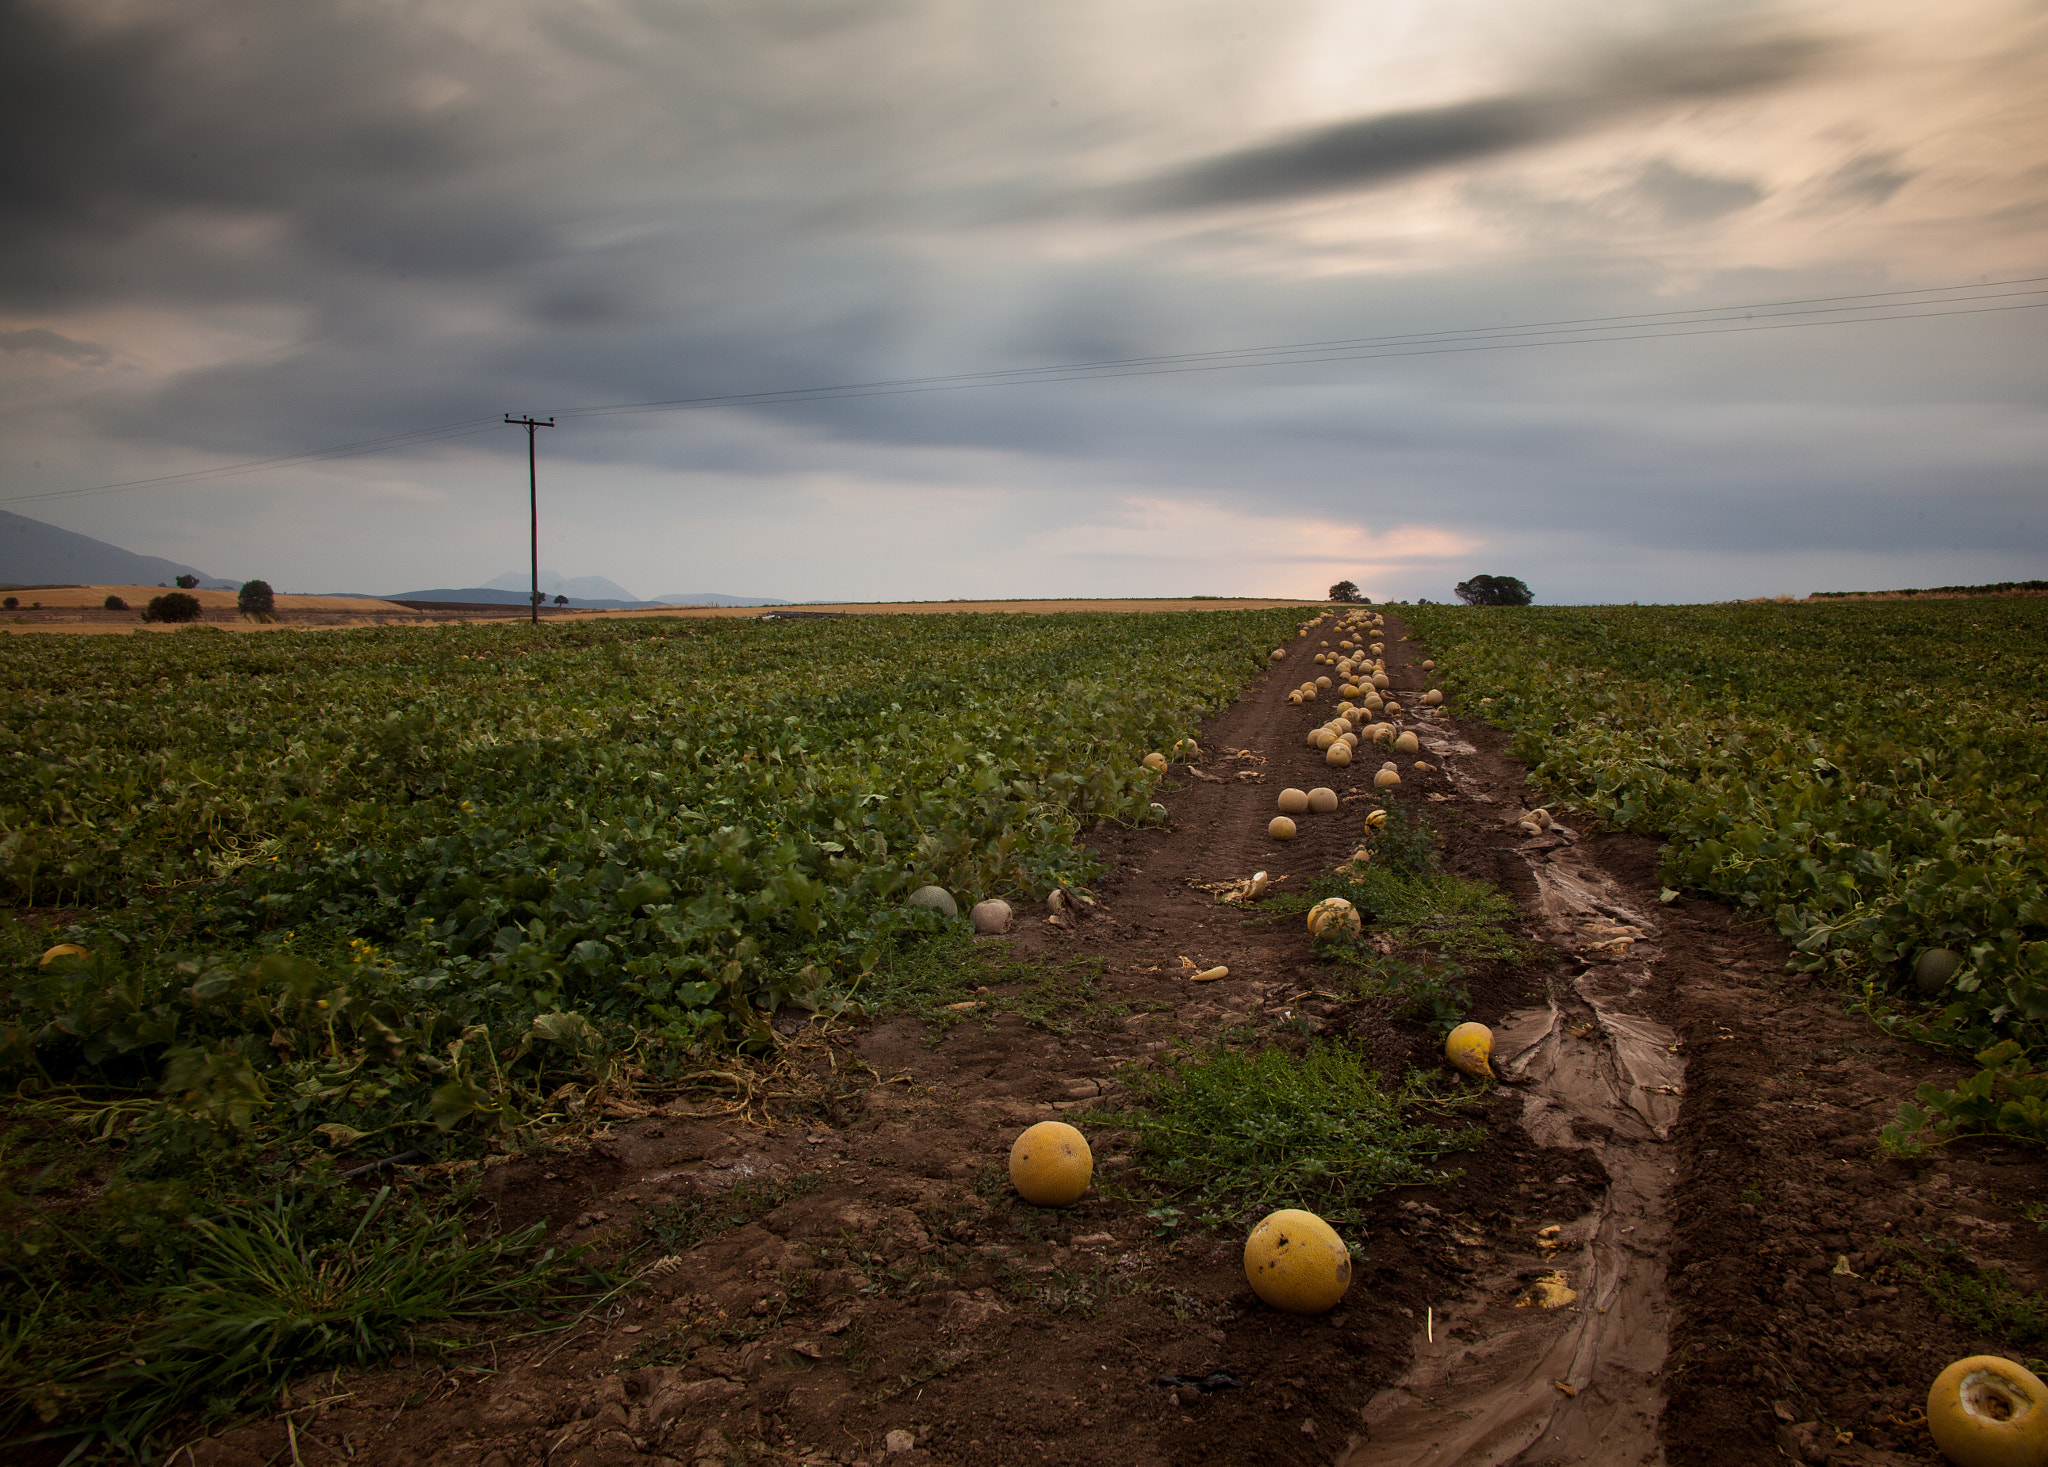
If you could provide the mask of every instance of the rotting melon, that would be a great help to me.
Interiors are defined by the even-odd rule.
[[[1092,1179],[1092,1153],[1081,1131],[1064,1122],[1046,1121],[1033,1125],[1017,1137],[1010,1151],[1009,1172],[1013,1185],[1024,1200],[1036,1206],[1061,1207],[1073,1205],[1086,1191]]]
[[[2027,1368],[2001,1356],[1977,1355],[1954,1362],[1940,1373],[1929,1392],[1926,1405],[1927,1425],[1937,1447],[1957,1467],[2037,1467],[2048,1462],[2048,1387]]]
[[[85,959],[90,957],[89,951],[81,946],[70,943],[59,943],[46,950],[42,955],[38,964],[40,968],[59,958],[70,957]]]
[[[1248,1234],[1242,1264],[1254,1292],[1268,1305],[1296,1315],[1319,1315],[1327,1312],[1341,1302],[1351,1283],[1352,1262],[1347,1249],[1332,1227],[1313,1213],[1297,1209],[1284,1209],[1268,1215]]]

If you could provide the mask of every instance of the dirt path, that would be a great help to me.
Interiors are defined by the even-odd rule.
[[[1447,717],[1429,727],[1437,771],[1405,775],[1396,800],[1433,817],[1446,867],[1513,892],[1538,961],[1465,967],[1474,1007],[1528,1083],[1491,1092],[1478,1115],[1486,1136],[1455,1182],[1385,1199],[1342,1307],[1307,1322],[1265,1309],[1244,1284],[1237,1235],[1160,1240],[1142,1205],[1095,1192],[1067,1212],[1026,1209],[1009,1197],[1001,1162],[1019,1129],[1059,1117],[1089,1129],[1103,1182],[1128,1171],[1120,1133],[1088,1121],[1121,1067],[1229,1024],[1342,1038],[1391,1074],[1438,1063],[1432,1038],[1389,1017],[1390,999],[1338,1004],[1297,920],[1260,924],[1196,888],[1263,869],[1300,885],[1351,853],[1377,760],[1334,771],[1302,738],[1328,710],[1286,708],[1280,693],[1303,675],[1297,657],[1204,730],[1201,776],[1177,766],[1162,791],[1170,825],[1094,834],[1111,867],[1096,913],[1063,928],[1034,910],[1004,944],[1072,977],[1068,988],[1002,983],[938,1034],[906,1017],[829,1039],[842,1098],[811,1116],[763,1127],[671,1110],[622,1123],[587,1155],[507,1162],[489,1175],[504,1223],[545,1216],[564,1240],[656,1241],[677,1260],[569,1333],[468,1350],[460,1363],[308,1384],[291,1419],[257,1422],[197,1448],[201,1465],[335,1458],[370,1463],[1090,1463],[1761,1462],[1938,1461],[1912,1416],[1941,1364],[1999,1341],[1941,1316],[1896,1267],[1944,1234],[2034,1291],[2048,1274],[2042,1233],[2011,1209],[2048,1198],[2039,1161],[1992,1146],[1912,1164],[1879,1160],[1871,1139],[1913,1083],[1945,1072],[1783,971],[1786,950],[1770,931],[1709,902],[1661,901],[1651,842],[1517,833],[1508,819],[1528,795],[1497,734]],[[1278,788],[1291,784],[1357,795],[1283,846],[1264,836]],[[1388,638],[1395,687],[1421,687],[1414,648]],[[1182,963],[1231,968],[1223,982],[1188,984]]]

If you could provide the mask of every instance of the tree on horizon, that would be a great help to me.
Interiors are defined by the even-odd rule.
[[[1528,606],[1533,600],[1533,594],[1524,582],[1515,577],[1478,575],[1455,586],[1453,591],[1465,604],[1479,606]]]

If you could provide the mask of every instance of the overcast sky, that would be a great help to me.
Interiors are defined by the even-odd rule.
[[[374,591],[479,584],[527,561],[526,440],[503,414],[557,415],[539,434],[542,565],[615,580],[640,596],[701,590],[805,600],[1094,595],[1315,595],[1346,577],[1377,598],[1439,598],[1474,572],[1521,576],[1544,602],[1674,601],[2048,576],[2048,294],[2006,282],[2048,276],[2048,4],[2031,0],[795,0],[0,0],[0,508],[280,589]],[[583,409],[1165,357],[1164,369],[617,414]],[[95,493],[99,487],[462,424],[479,430],[386,452]],[[1482,350],[1476,331],[1608,318],[1646,319]],[[1768,304],[1906,291],[1881,309],[1774,315]],[[1405,343],[1259,356],[1198,354],[1393,337]],[[1733,306],[1716,327],[1673,313]]]

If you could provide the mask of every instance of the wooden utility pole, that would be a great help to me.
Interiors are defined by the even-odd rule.
[[[535,430],[541,426],[555,427],[554,419],[538,420],[530,416],[517,418],[506,414],[505,423],[526,427],[529,439],[530,544],[531,591],[530,596],[530,620],[536,627],[541,596],[538,587],[538,567],[537,470],[535,454]]]

